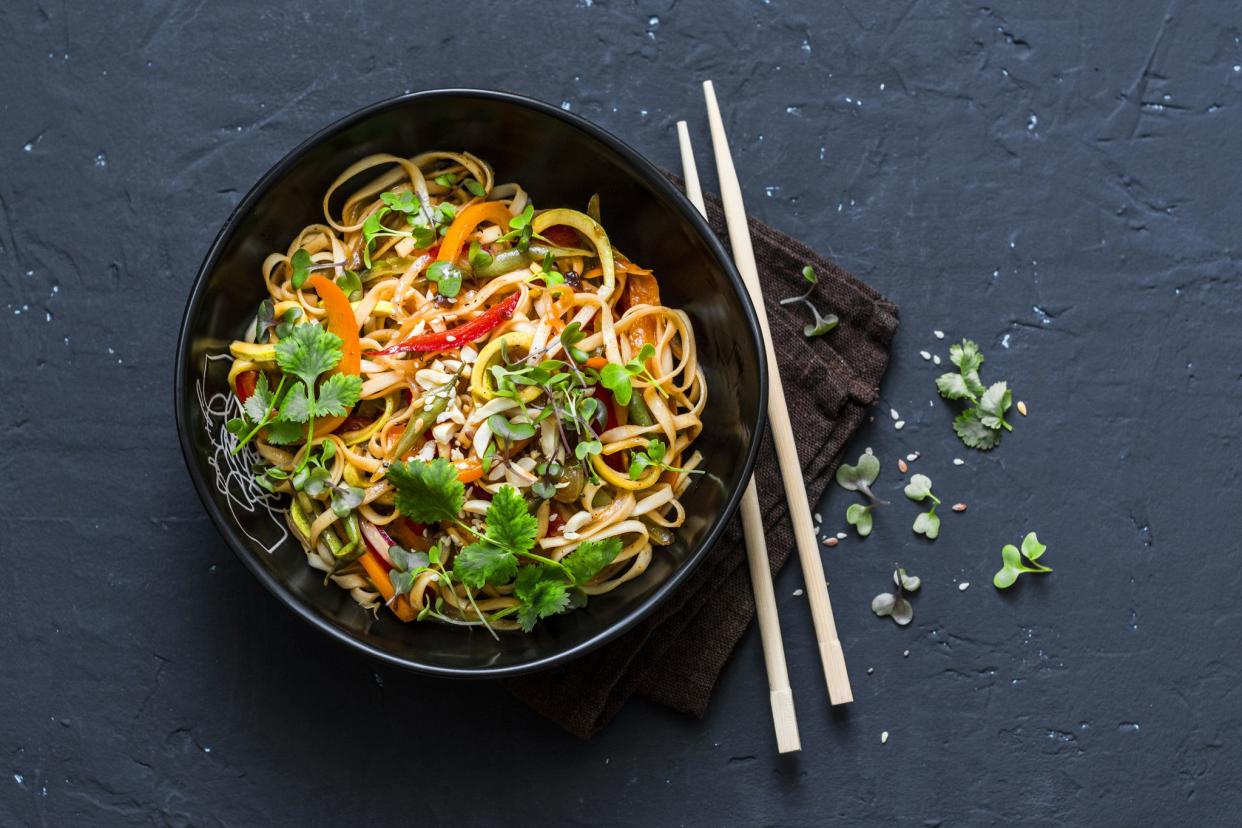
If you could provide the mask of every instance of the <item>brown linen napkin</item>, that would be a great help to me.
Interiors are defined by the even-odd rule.
[[[749,224],[794,432],[799,436],[802,472],[813,503],[838,465],[840,452],[877,398],[878,387],[888,363],[890,343],[897,327],[897,309],[891,302],[803,244],[751,218]],[[649,617],[615,641],[563,667],[505,682],[509,690],[537,711],[581,738],[590,738],[635,692],[682,712],[702,716],[721,669],[755,615],[740,518],[735,516],[712,551],[684,585]],[[772,441],[766,431],[755,474],[772,572],[778,571],[795,547]],[[802,305],[781,306],[778,299],[805,291],[801,270],[810,263],[820,278],[815,294],[820,311],[838,314],[840,326],[824,338],[806,339],[801,332],[810,312]],[[727,238],[720,200],[707,195],[708,220],[718,237]]]

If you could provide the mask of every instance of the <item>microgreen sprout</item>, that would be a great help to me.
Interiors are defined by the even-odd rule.
[[[900,626],[908,625],[913,619],[914,609],[904,594],[916,592],[921,587],[921,579],[908,573],[896,563],[892,578],[895,585],[894,592],[886,592],[876,595],[871,604],[872,611],[879,617],[889,616]]]
[[[914,502],[920,502],[930,499],[932,503],[928,511],[917,516],[913,525],[913,531],[918,534],[922,534],[933,540],[938,537],[940,526],[940,520],[936,513],[936,506],[940,504],[940,500],[931,492],[932,482],[927,476],[920,474],[914,474],[904,489],[905,496]]]
[[[873,526],[872,510],[877,506],[888,504],[873,493],[870,487],[876,480],[880,472],[880,462],[868,447],[860,457],[856,465],[842,463],[838,468],[836,474],[836,483],[847,491],[856,491],[864,495],[868,500],[868,504],[853,504],[847,509],[846,516],[847,523],[854,526],[860,537],[866,537],[871,533]]]
[[[1046,546],[1039,542],[1035,532],[1030,532],[1024,537],[1020,549],[1010,544],[1005,545],[1001,550],[1002,568],[994,575],[993,583],[997,589],[1006,589],[1013,585],[1021,573],[1044,573],[1051,572],[1052,568],[1037,562],[1046,550]]]
[[[679,473],[702,473],[702,470],[690,470],[669,465],[665,461],[667,450],[665,443],[657,439],[653,439],[648,441],[645,451],[631,451],[631,464],[628,471],[629,476],[633,481],[641,478],[648,468],[653,467]]]
[[[440,295],[451,298],[456,297],[461,288],[463,277],[462,270],[455,264],[445,261],[436,261],[429,266],[426,273],[428,280],[436,284]]]
[[[809,300],[818,282],[818,277],[811,265],[805,265],[801,272],[803,277],[809,284],[807,290],[802,294],[780,300],[781,305],[797,303],[805,304],[813,314],[814,322],[804,326],[804,337],[817,337],[828,333],[838,326],[839,318],[834,314],[823,315],[816,306]]]
[[[601,384],[612,392],[618,404],[627,407],[633,395],[632,379],[642,379],[666,397],[668,393],[658,384],[645,364],[655,355],[655,347],[650,343],[645,343],[640,349],[636,357],[624,364],[608,363],[601,368],[599,374]]]
[[[990,450],[999,444],[1002,434],[1001,429],[1012,430],[1004,415],[1012,404],[1012,393],[1006,382],[997,382],[985,388],[979,377],[979,368],[985,359],[975,342],[964,338],[961,343],[950,347],[950,360],[958,369],[958,373],[947,372],[936,378],[936,386],[941,396],[948,400],[965,400],[971,405],[954,419],[954,431],[967,447],[983,450]]]

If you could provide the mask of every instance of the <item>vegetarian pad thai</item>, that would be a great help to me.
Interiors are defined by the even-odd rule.
[[[244,339],[233,342],[229,382],[242,413],[227,423],[234,453],[249,457],[256,483],[269,493],[288,496],[287,521],[311,565],[369,610],[385,607],[403,621],[426,620],[529,632],[539,620],[572,609],[641,575],[686,516],[678,499],[700,471],[701,455],[692,449],[708,393],[687,314],[662,305],[656,277],[613,248],[600,222],[598,197],[582,212],[561,208],[537,210],[519,184],[495,184],[492,168],[470,153],[430,152],[409,158],[378,153],[343,171],[323,196],[324,223],[302,228],[285,252],[268,255],[262,273],[268,293]],[[348,194],[342,187],[368,174],[370,182]]]

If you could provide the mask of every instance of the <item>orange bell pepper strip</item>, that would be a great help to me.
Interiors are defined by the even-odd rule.
[[[342,340],[342,357],[335,371],[339,373],[356,375],[360,374],[361,349],[358,327],[348,297],[336,284],[322,274],[315,274],[308,279],[307,284],[314,288],[319,295],[322,306],[327,314],[328,330]],[[316,419],[314,434],[318,437],[331,433],[347,419],[347,415]]]
[[[605,357],[590,357],[585,363],[586,367],[597,370],[601,369],[608,364],[608,360]]]
[[[470,458],[455,463],[454,465],[457,470],[457,479],[464,484],[469,484],[479,479],[483,476],[483,472],[481,461],[475,458]]]
[[[440,244],[437,261],[454,262],[458,259],[467,238],[484,221],[499,225],[503,230],[508,231],[508,223],[512,216],[507,207],[498,201],[474,203],[460,210],[456,215]]]
[[[366,571],[368,577],[386,602],[391,601],[395,593],[386,569],[375,553],[368,549],[359,559]],[[402,621],[409,622],[414,620],[416,613],[405,595],[401,595],[389,605],[393,611]]]
[[[627,275],[627,308],[642,304],[653,305],[660,305],[660,296],[657,280],[649,273],[633,271]],[[654,342],[656,335],[656,321],[650,317],[643,317],[628,329],[628,338],[636,353],[644,344]]]

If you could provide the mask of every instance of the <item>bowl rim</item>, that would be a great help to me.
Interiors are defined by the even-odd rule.
[[[285,606],[327,636],[384,663],[423,674],[462,679],[512,677],[562,665],[615,639],[646,618],[689,577],[714,547],[735,512],[755,466],[765,427],[768,390],[768,367],[758,320],[748,293],[730,255],[702,215],[653,163],[614,135],[581,116],[537,99],[511,92],[469,88],[439,88],[406,93],[369,104],[330,123],[299,143],[261,176],[229,214],[210,245],[194,279],[179,328],[174,368],[174,408],[178,437],[184,461],[198,496],[217,530],[242,564]],[[198,457],[190,438],[186,399],[191,337],[190,323],[204,300],[205,287],[223,249],[257,201],[315,146],[356,124],[389,109],[419,100],[448,97],[473,98],[515,105],[565,122],[617,152],[649,187],[662,193],[701,237],[726,274],[740,300],[758,367],[759,399],[755,421],[750,423],[752,438],[745,454],[742,478],[700,543],[690,550],[682,564],[626,616],[587,639],[551,655],[507,666],[447,667],[384,651],[321,617],[283,582],[253,559],[253,552],[241,542],[235,527],[215,503],[205,477],[197,467]]]

